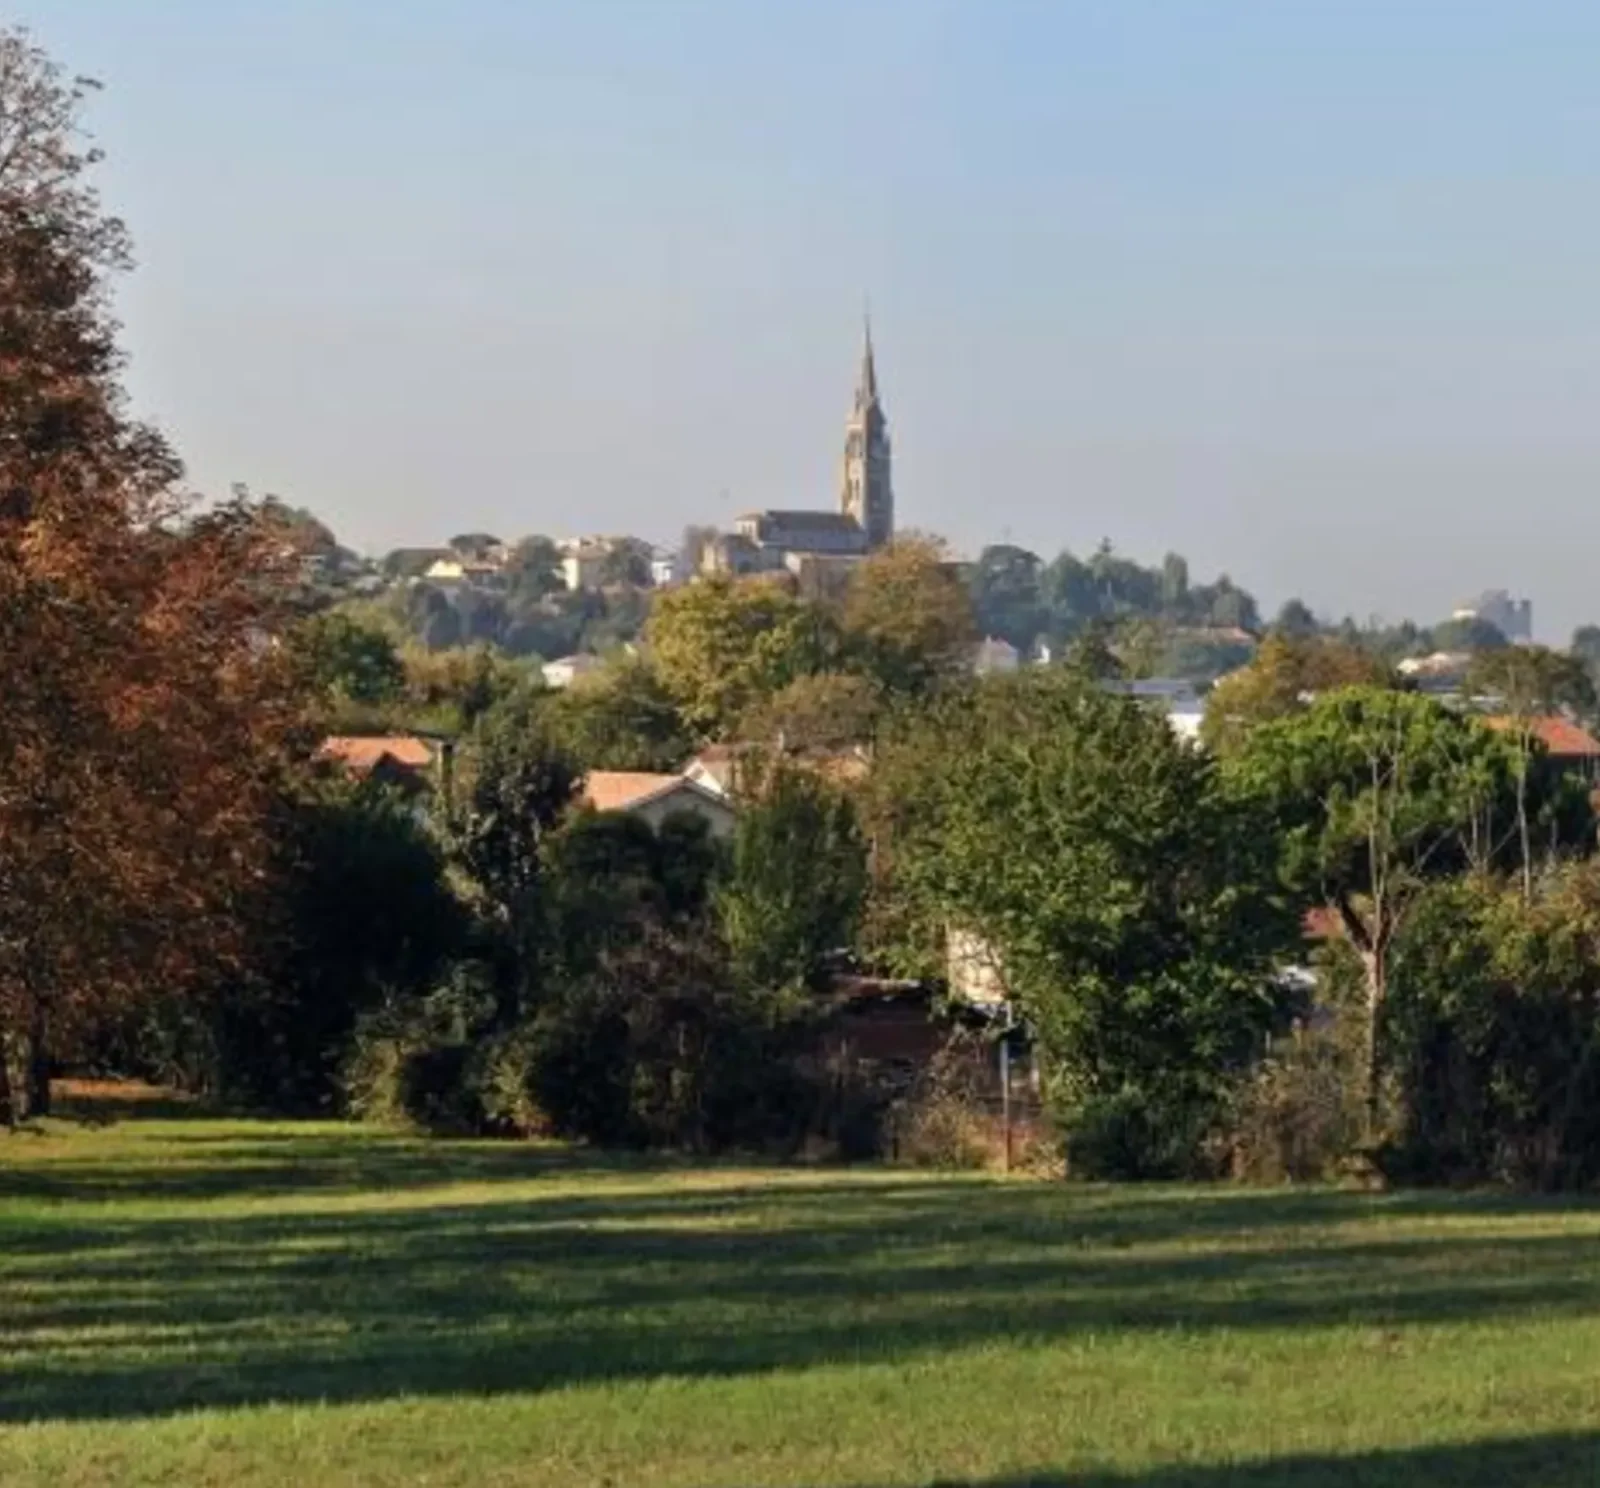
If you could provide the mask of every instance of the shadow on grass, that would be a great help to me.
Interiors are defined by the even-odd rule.
[[[115,1161],[12,1171],[7,1184],[22,1203],[0,1204],[0,1421],[140,1416],[268,1401],[375,1399],[408,1394],[529,1392],[589,1381],[742,1374],[834,1362],[906,1358],[1000,1341],[1038,1345],[1108,1332],[1362,1326],[1385,1338],[1398,1326],[1538,1313],[1600,1314],[1600,1250],[1592,1224],[1530,1233],[1502,1221],[1540,1218],[1556,1205],[1504,1195],[1378,1195],[1094,1188],[855,1174],[702,1174],[662,1178],[557,1149],[415,1142],[330,1128],[326,1133],[231,1126],[169,1133]],[[171,1199],[172,1208],[128,1210],[111,1201]],[[240,1213],[221,1199],[259,1205]]]
[[[690,1171],[687,1160],[591,1152],[563,1145],[510,1142],[443,1142],[428,1138],[351,1132],[331,1125],[323,1135],[309,1131],[307,1122],[293,1132],[227,1130],[219,1136],[198,1127],[161,1136],[162,1161],[144,1161],[121,1154],[96,1162],[68,1156],[57,1163],[0,1168],[0,1198],[99,1204],[132,1198],[167,1201],[287,1197],[295,1194],[386,1191],[451,1184],[520,1182],[563,1174]]]
[[[1600,1482],[1600,1433],[1543,1435],[1343,1456],[1296,1456],[1237,1465],[1198,1467],[1175,1466],[1128,1474],[1043,1474],[980,1480],[934,1479],[928,1488],[1591,1488]]]

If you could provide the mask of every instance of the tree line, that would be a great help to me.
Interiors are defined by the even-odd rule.
[[[1191,586],[1179,560],[1152,576],[1107,552],[1032,572],[1074,619],[1042,626],[1070,643],[1053,665],[979,678],[967,663],[987,616],[1027,598],[1027,555],[992,559],[976,581],[930,542],[909,537],[860,565],[841,594],[810,598],[774,578],[708,580],[666,591],[649,606],[636,647],[560,694],[495,649],[430,649],[307,592],[303,519],[270,501],[186,501],[174,452],[126,411],[109,285],[130,263],[127,236],[96,199],[76,119],[85,92],[20,34],[0,44],[0,669],[10,713],[0,740],[0,1118],[15,1123],[47,1109],[52,1073],[91,1068],[170,1079],[249,1107],[405,1119],[443,1130],[544,1131],[618,1144],[790,1151],[821,1133],[841,1152],[871,1152],[890,1088],[830,1066],[819,1039],[846,968],[945,984],[952,931],[986,945],[1039,1061],[1046,1103],[1070,1172],[1104,1176],[1314,1176],[1356,1165],[1401,1178],[1585,1185],[1600,1172],[1600,884],[1590,783],[1547,752],[1538,719],[1594,710],[1585,659],[1534,648],[1485,648],[1468,687],[1496,716],[1407,691],[1376,648],[1287,619],[1213,690],[1200,748],[1105,679],[1134,665],[1120,621],[1144,603],[1184,628],[1253,627],[1253,603],[1230,585]],[[583,779],[597,769],[672,769],[713,740],[740,746],[734,826],[726,841],[681,816],[656,825],[584,806]],[[429,718],[458,740],[452,788],[425,799],[319,759],[317,742],[340,727],[414,727]]]

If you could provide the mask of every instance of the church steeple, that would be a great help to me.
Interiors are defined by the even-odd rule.
[[[871,328],[870,315],[865,315],[863,325],[864,335],[862,361],[856,396],[856,407],[860,409],[877,401],[878,396]]]
[[[866,536],[868,548],[882,547],[892,540],[894,524],[891,476],[891,454],[886,417],[879,397],[870,319],[865,317],[861,366],[852,411],[847,423],[841,487],[841,510],[858,523]]]

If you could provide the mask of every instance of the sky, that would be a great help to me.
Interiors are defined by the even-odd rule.
[[[135,234],[141,265],[120,293],[136,406],[168,429],[206,492],[238,482],[310,507],[364,551],[440,541],[456,532],[633,532],[661,541],[754,507],[831,506],[867,303],[894,449],[897,518],[972,554],[989,541],[1085,552],[1104,538],[1145,562],[1180,550],[1198,579],[1226,571],[1271,607],[1296,594],[1325,614],[1440,619],[1462,597],[1496,586],[1532,597],[1537,632],[1554,641],[1600,615],[1600,89],[1600,6],[1585,0],[245,0],[11,0],[5,9],[69,67],[105,82],[89,121],[107,156],[100,185]]]

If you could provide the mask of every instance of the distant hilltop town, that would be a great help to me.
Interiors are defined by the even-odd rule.
[[[835,509],[759,509],[741,513],[725,533],[708,526],[690,526],[678,548],[658,546],[636,536],[580,535],[557,540],[535,537],[511,544],[482,531],[460,534],[441,547],[399,548],[373,564],[328,538],[310,545],[307,579],[358,595],[377,596],[398,583],[429,586],[444,592],[458,609],[464,595],[490,600],[498,594],[536,589],[598,594],[618,586],[661,587],[698,577],[789,573],[806,593],[836,592],[853,565],[891,542],[896,532],[891,440],[878,378],[870,323],[864,326],[859,373],[844,433],[837,502]],[[460,639],[473,639],[469,623]]]
[[[529,536],[510,543],[484,532],[462,532],[442,547],[400,548],[374,562],[345,549],[308,512],[289,513],[315,533],[306,549],[307,581],[331,599],[365,601],[431,649],[483,643],[544,664],[550,681],[559,686],[597,665],[600,654],[639,638],[652,591],[701,578],[773,575],[811,599],[839,595],[857,564],[895,539],[896,513],[891,440],[870,323],[864,324],[857,377],[844,426],[836,499],[831,508],[746,510],[726,530],[690,525],[674,547],[630,535]],[[1052,659],[1087,622],[1109,625],[1141,653],[1135,669],[1148,678],[1203,685],[1248,659],[1268,624],[1251,595],[1224,574],[1209,583],[1192,583],[1184,559],[1171,553],[1150,569],[1121,556],[1106,542],[1082,558],[1065,551],[1050,560],[1003,542],[958,565],[971,593],[978,636],[973,665],[983,672]],[[1497,640],[1527,644],[1534,633],[1531,601],[1494,588],[1455,608],[1449,619],[1432,628],[1340,621],[1341,633],[1366,629],[1370,642],[1421,688],[1447,688],[1460,678],[1474,648]],[[1289,600],[1273,623],[1290,633],[1327,626],[1297,600]]]

